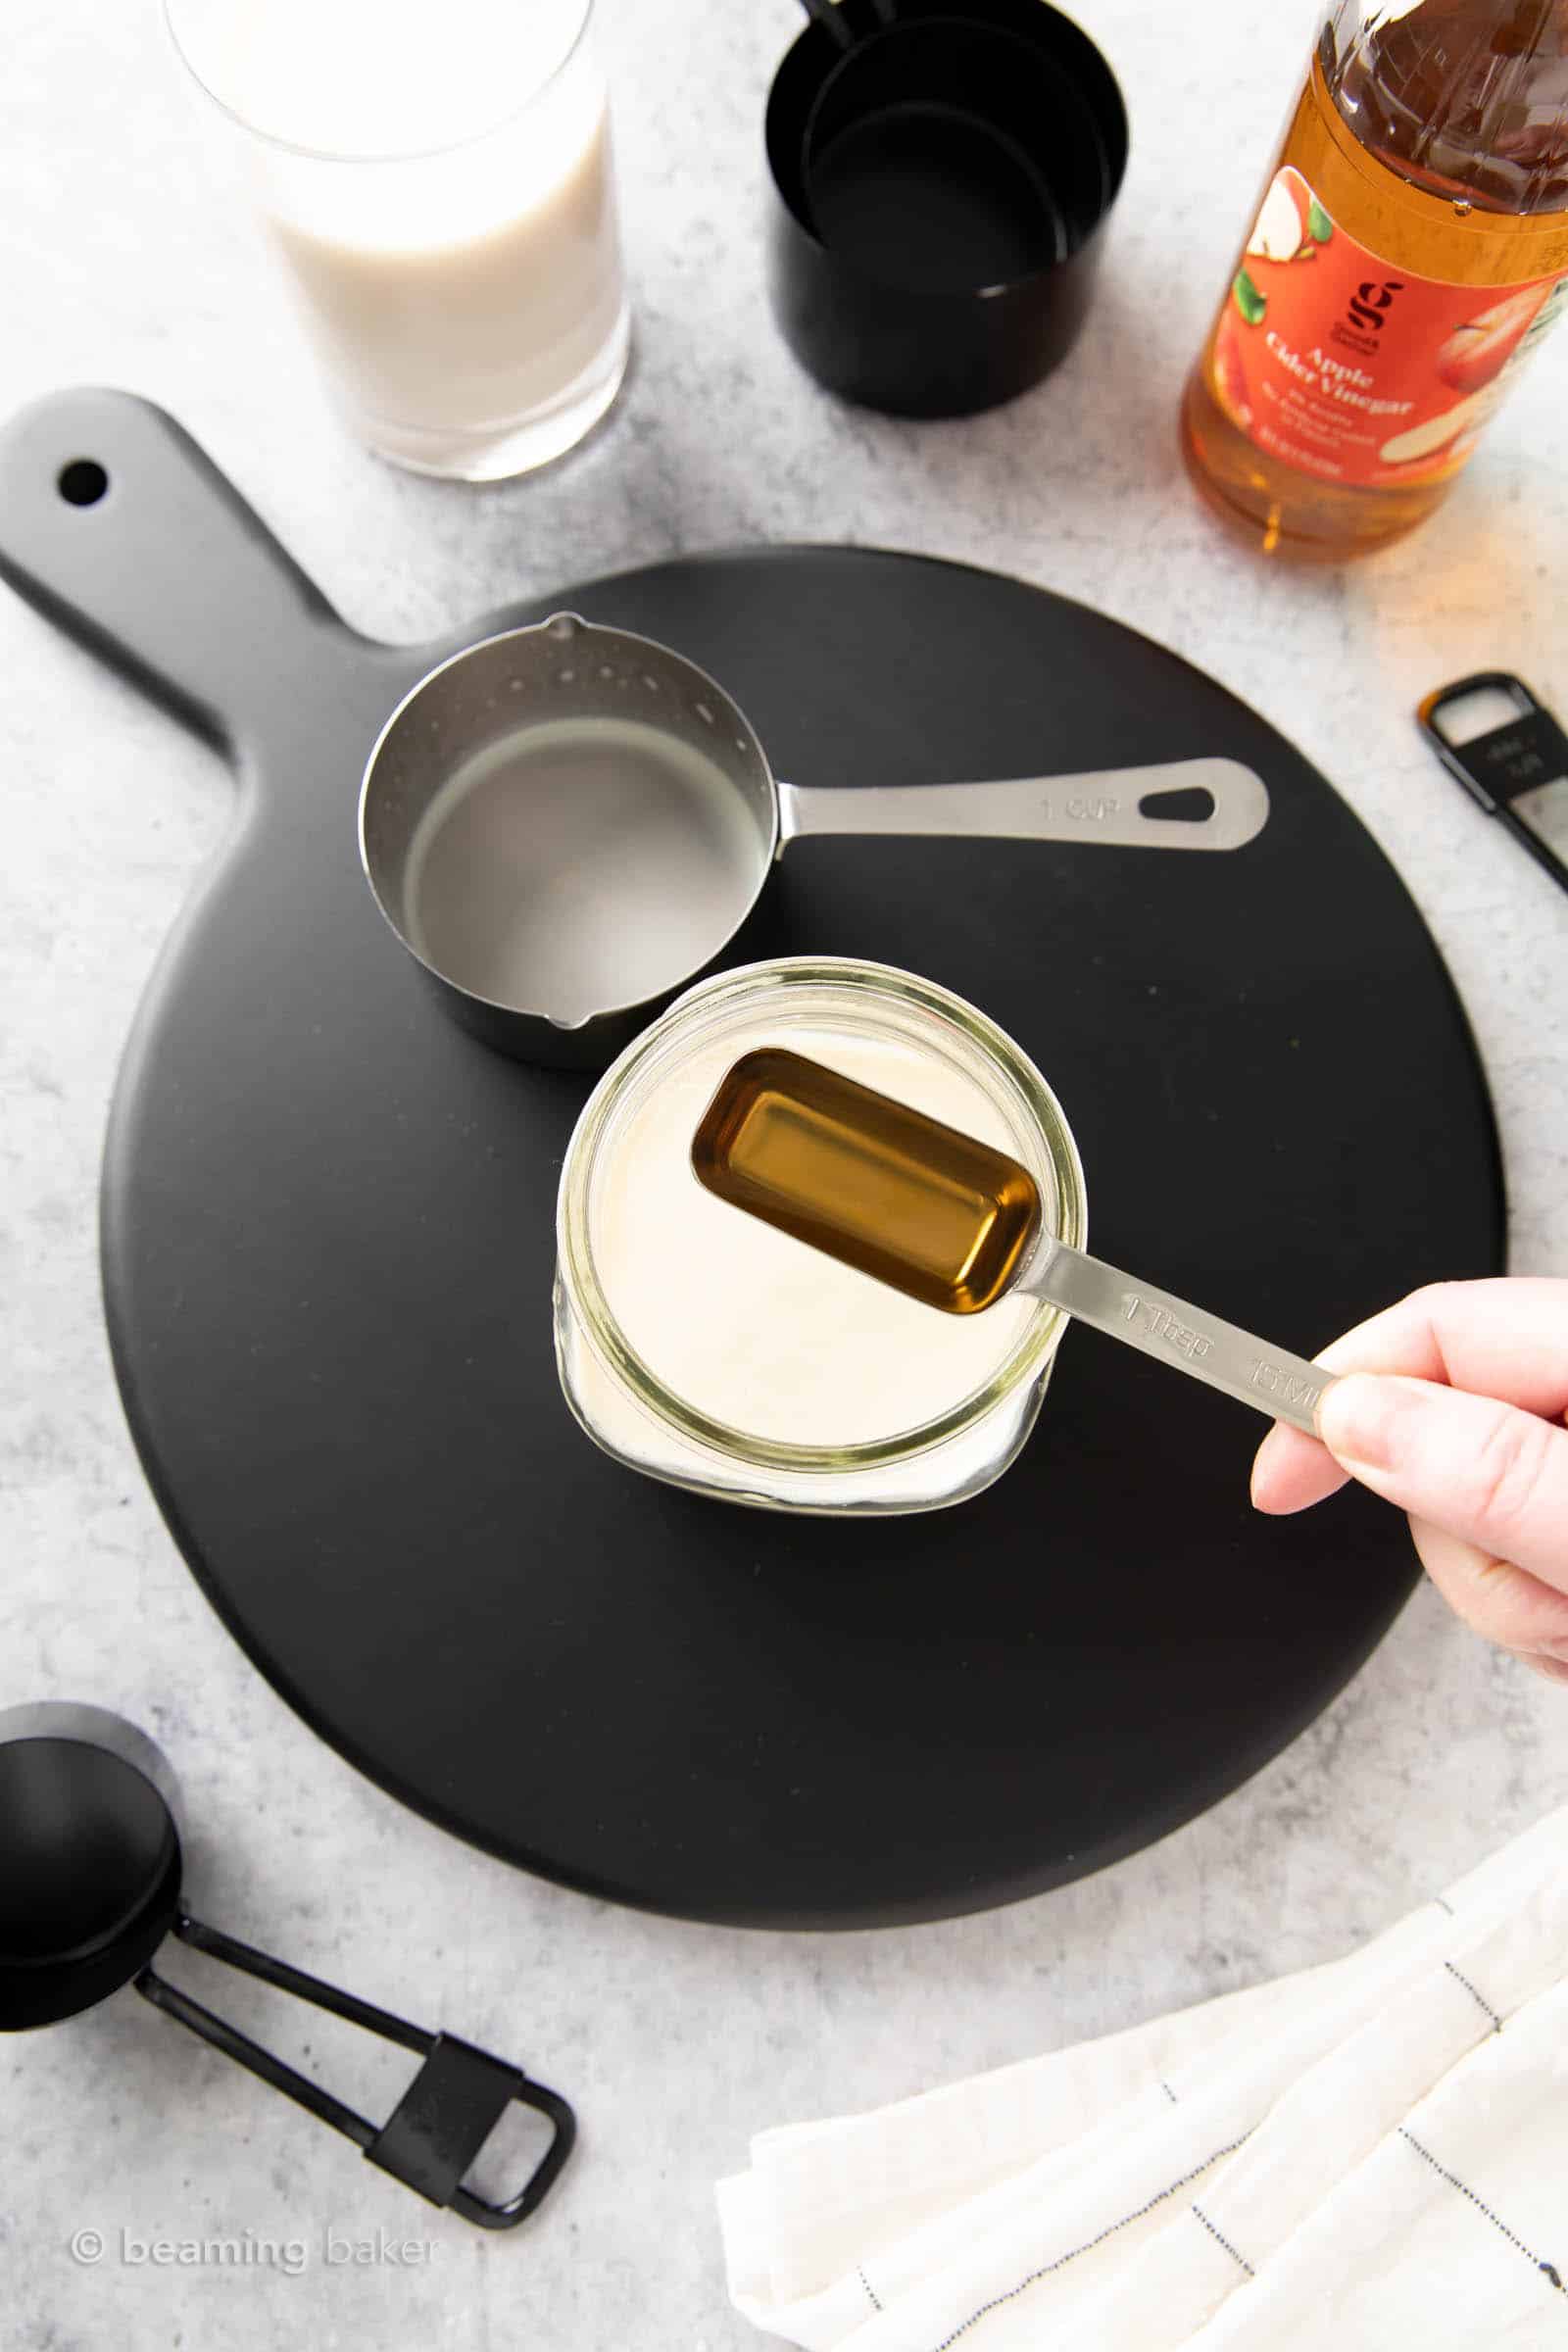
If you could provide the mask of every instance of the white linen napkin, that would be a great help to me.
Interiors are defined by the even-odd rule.
[[[750,2169],[717,2189],[731,2299],[758,2327],[818,2352],[1446,2352],[1458,2347],[1568,2347],[1568,1806],[1359,1951],[1336,1962],[862,2115],[766,2132],[752,2142]]]

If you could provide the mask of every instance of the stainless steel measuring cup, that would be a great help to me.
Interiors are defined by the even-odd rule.
[[[363,866],[383,915],[463,1024],[501,1050],[549,1065],[603,1067],[666,1002],[716,961],[758,902],[775,858],[800,834],[976,836],[1217,851],[1242,847],[1267,821],[1268,792],[1252,769],[1224,757],[1084,774],[973,783],[839,789],[777,782],[756,733],[732,698],[696,664],[657,642],[565,614],[489,638],[448,659],[412,689],[384,726],[367,765],[359,808]],[[1197,789],[1208,797],[1207,814],[1163,814],[1145,803]]]

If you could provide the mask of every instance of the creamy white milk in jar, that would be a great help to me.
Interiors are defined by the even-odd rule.
[[[1031,1171],[1054,1231],[1082,1247],[1086,1232],[1083,1174],[1067,1124],[1046,1082],[1011,1042],[971,1005],[914,975],[846,959],[779,959],[702,982],[639,1038],[600,1083],[581,1116],[564,1165],[558,1222],[557,1345],[563,1387],[576,1416],[605,1450],[652,1475],[730,1499],[784,1509],[882,1513],[935,1507],[979,1492],[1013,1458],[1036,1418],[1064,1319],[1045,1301],[1005,1298],[974,1317],[946,1316],[748,1216],[702,1188],[689,1165],[692,1136],[720,1080],[745,1052],[781,1044],[1007,1152]]]

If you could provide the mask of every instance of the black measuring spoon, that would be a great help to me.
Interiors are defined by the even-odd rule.
[[[0,2032],[43,2027],[85,2011],[127,1984],[167,2014],[355,2142],[369,2161],[431,2202],[486,2230],[508,2230],[536,2210],[563,2169],[573,2143],[576,2124],[569,2103],[514,2067],[455,2036],[418,2028],[194,1920],[181,1900],[182,1856],[174,1777],[158,1747],[131,1724],[96,1706],[46,1701],[0,1711]],[[153,1956],[167,1936],[419,2054],[424,2061],[385,2124],[377,2127],[156,1974]],[[552,2140],[522,2189],[506,2204],[493,2203],[462,2184],[485,2140],[512,2102],[536,2110],[552,2124]]]

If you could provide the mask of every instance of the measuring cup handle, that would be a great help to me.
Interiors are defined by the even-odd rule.
[[[0,430],[0,576],[55,623],[122,670],[204,736],[221,745],[237,744],[296,686],[356,644],[321,594],[204,452],[169,415],[145,400],[114,390],[75,389],[32,403]]]
[[[1267,789],[1254,771],[1236,760],[1214,757],[1122,769],[1016,780],[852,789],[780,785],[781,844],[803,834],[997,837],[1215,851],[1240,849],[1262,829],[1270,810]],[[1150,800],[1197,791],[1208,796],[1207,812],[1175,815],[1145,808]]]

